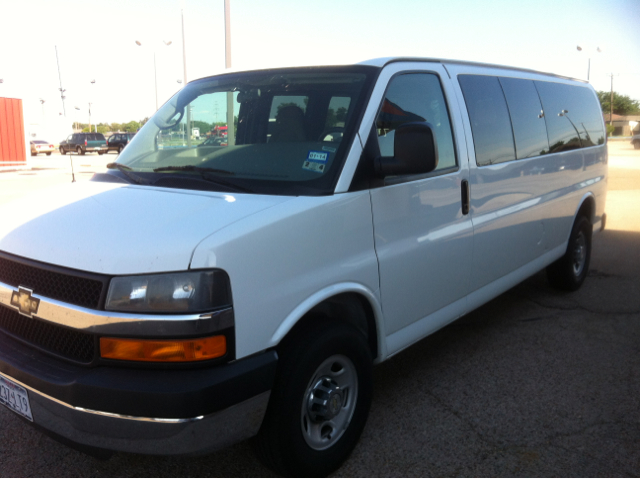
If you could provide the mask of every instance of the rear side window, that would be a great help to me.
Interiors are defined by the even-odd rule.
[[[504,95],[498,77],[473,75],[459,75],[458,79],[463,93],[470,119],[477,164],[482,166],[510,161],[516,159],[511,123]]]
[[[535,84],[540,96],[543,105],[551,152],[557,152],[604,144],[604,134],[602,118],[600,108],[593,93],[587,88],[558,83],[536,81]]]
[[[452,130],[447,107],[439,79],[436,75],[425,73],[411,73],[399,75],[392,79],[388,88],[376,122],[376,126],[381,156],[393,156],[395,131],[402,123],[413,122],[428,122],[433,127],[437,143],[439,160],[436,171],[457,166],[454,148]]]
[[[517,159],[522,159],[542,155],[549,152],[549,146],[546,127],[541,103],[533,81],[529,80],[499,77],[499,80],[506,98],[511,120],[515,142]]]

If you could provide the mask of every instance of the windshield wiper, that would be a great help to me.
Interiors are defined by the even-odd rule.
[[[252,193],[253,191],[248,188],[229,182],[219,177],[220,174],[231,175],[235,175],[235,173],[227,170],[205,167],[200,167],[192,165],[184,165],[182,166],[170,166],[157,168],[152,171],[157,172],[169,172],[180,171],[195,172],[200,174],[201,178],[207,181],[227,187],[237,191]]]
[[[117,168],[121,172],[128,178],[136,184],[143,185],[150,185],[150,182],[132,173],[133,169],[125,165],[115,162],[111,162],[105,166],[110,169]]]

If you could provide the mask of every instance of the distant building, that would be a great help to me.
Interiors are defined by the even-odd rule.
[[[621,115],[613,114],[612,121],[614,128],[613,136],[631,136],[640,133],[640,115]],[[607,125],[610,123],[610,114],[603,114],[604,120]]]

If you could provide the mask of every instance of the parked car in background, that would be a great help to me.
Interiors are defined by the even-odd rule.
[[[48,156],[50,156],[54,149],[54,145],[46,141],[40,140],[34,140],[30,142],[31,156],[36,156],[40,153],[44,153]]]
[[[83,155],[88,152],[96,152],[101,155],[107,152],[107,143],[103,133],[74,133],[69,135],[66,140],[60,142],[60,153],[64,155],[65,153],[73,151],[80,155]]]
[[[114,151],[118,151],[118,155],[124,148],[133,138],[135,135],[135,133],[115,133],[108,138],[107,143],[107,152]]]
[[[633,145],[635,149],[640,149],[640,134],[636,135],[634,135],[631,142]]]
[[[227,138],[225,137],[209,137],[203,142],[198,146],[226,146],[228,145]]]

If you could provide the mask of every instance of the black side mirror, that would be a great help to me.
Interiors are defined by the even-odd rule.
[[[376,176],[383,177],[397,175],[424,174],[435,170],[438,164],[438,155],[437,142],[431,125],[426,122],[412,122],[402,124],[395,130],[394,157],[378,157],[375,162]]]

